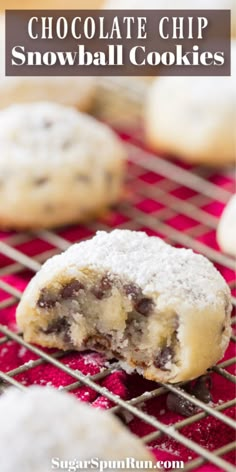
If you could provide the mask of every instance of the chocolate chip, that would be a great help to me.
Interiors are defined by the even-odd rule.
[[[112,286],[112,281],[107,277],[109,276],[103,276],[98,285],[98,286],[93,287],[92,292],[95,297],[100,300],[104,298],[110,290]]]
[[[95,335],[90,337],[85,341],[86,348],[87,347],[92,350],[105,351],[109,349],[110,349],[111,345],[110,339],[104,336]]]
[[[147,315],[151,314],[151,313],[153,309],[154,304],[152,300],[153,299],[146,298],[142,298],[135,306],[135,310],[138,312],[143,315]]]
[[[84,289],[84,285],[79,281],[74,279],[69,282],[62,288],[60,292],[60,296],[64,299],[73,298],[73,296],[77,295],[80,290],[83,289]]]
[[[163,370],[169,370],[169,368],[166,368],[166,364],[172,360],[173,356],[173,351],[171,347],[166,346],[166,347],[162,349],[160,353],[156,358],[154,362],[155,367],[156,367]]]
[[[63,150],[65,150],[69,148],[73,144],[71,140],[67,139],[69,140],[65,140],[62,144],[61,146]]]
[[[210,403],[208,402],[212,401],[212,396],[210,391],[212,386],[211,378],[209,375],[205,375],[203,376],[202,376],[197,379],[187,387],[187,391],[203,402],[206,403]]]
[[[37,305],[41,308],[49,309],[53,308],[58,300],[58,298],[55,294],[44,289],[43,289],[37,302]]]
[[[91,181],[91,178],[87,175],[81,174],[77,174],[75,177],[76,180],[81,181],[87,183]]]
[[[126,284],[124,284],[123,287],[124,291],[126,295],[131,297],[133,300],[137,300],[140,295],[141,290],[139,288],[137,285],[130,283]]]
[[[108,171],[106,171],[105,174],[105,181],[107,186],[110,187],[113,181],[113,176],[112,172]]]
[[[48,203],[44,206],[44,210],[49,213],[53,212],[55,208],[53,204]]]
[[[189,383],[182,388],[188,392],[189,394],[193,395],[198,399],[205,403],[212,401],[212,397],[210,391],[212,385],[210,375],[206,375],[200,377],[194,381]],[[194,405],[189,401],[185,399],[178,395],[171,393],[169,393],[167,397],[167,406],[170,410],[180,414],[184,416],[190,416],[198,412],[199,408],[195,405]]]
[[[49,181],[48,177],[39,177],[41,178],[36,178],[33,182],[34,185],[41,186],[48,182]]]
[[[174,330],[175,335],[176,335],[180,325],[179,319],[179,315],[178,317],[177,313],[173,319],[173,325],[175,332]]]
[[[48,328],[43,331],[46,334],[58,334],[62,333],[66,335],[67,334],[70,327],[70,325],[67,318],[63,317],[64,318],[59,318],[49,324]]]
[[[45,119],[43,123],[43,127],[46,129],[48,129],[52,127],[53,123],[50,119]]]
[[[199,411],[198,407],[186,399],[180,396],[173,393],[169,393],[167,396],[167,407],[169,410],[184,416],[188,417],[193,415]]]

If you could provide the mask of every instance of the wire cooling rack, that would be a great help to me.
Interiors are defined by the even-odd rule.
[[[41,230],[30,233],[1,233],[0,238],[0,321],[8,319],[8,311],[13,312],[22,292],[14,283],[14,276],[22,281],[22,288],[47,258],[69,247],[72,243],[92,236],[98,228],[109,231],[115,227],[144,230],[149,234],[154,234],[162,237],[171,244],[188,247],[205,255],[214,263],[228,282],[232,292],[234,308],[236,299],[235,271],[235,261],[230,257],[219,252],[215,238],[215,232],[218,220],[217,211],[225,205],[235,189],[232,173],[228,169],[218,173],[211,169],[190,166],[163,159],[143,147],[143,132],[140,126],[143,100],[148,85],[138,81],[122,79],[102,79],[98,85],[99,91],[93,113],[99,118],[107,122],[120,132],[127,148],[128,156],[127,182],[124,199],[119,206],[104,215],[97,221],[85,226],[63,228],[56,231]],[[4,348],[9,342],[28,350],[36,356],[35,360],[24,363],[11,370],[0,371],[0,391],[11,385],[21,389],[27,388],[19,379],[19,374],[28,373],[37,366],[51,365],[68,375],[74,380],[61,388],[72,392],[77,388],[84,385],[111,401],[113,405],[111,409],[114,413],[128,412],[151,427],[151,431],[141,439],[148,445],[153,444],[160,438],[169,437],[194,454],[194,458],[185,463],[185,470],[194,470],[206,463],[217,466],[217,470],[234,471],[234,467],[227,457],[235,449],[235,443],[230,441],[217,449],[211,450],[185,435],[185,429],[207,418],[214,417],[220,430],[224,426],[235,429],[233,418],[227,414],[228,410],[236,404],[233,395],[228,400],[214,404],[205,404],[185,391],[181,385],[157,384],[148,392],[144,392],[125,401],[100,384],[114,369],[114,363],[95,375],[85,375],[77,369],[66,365],[67,353],[58,351],[51,353],[29,344],[6,321],[0,327],[0,348]],[[200,409],[191,416],[180,419],[170,425],[163,420],[147,413],[144,407],[150,400],[164,396],[168,392],[175,393]],[[235,358],[230,357],[212,368],[212,372],[221,377],[226,389],[234,383],[233,367],[235,363]],[[232,336],[231,343],[235,342],[236,337]],[[41,250],[37,250],[39,240]],[[231,321],[235,324],[235,316]]]

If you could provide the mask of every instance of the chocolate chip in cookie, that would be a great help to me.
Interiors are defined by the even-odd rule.
[[[106,274],[105,276],[103,276],[97,286],[95,286],[92,288],[92,292],[95,297],[99,300],[103,299],[110,291],[112,287],[112,282]]]
[[[111,348],[111,342],[108,336],[99,335],[95,335],[90,337],[84,342],[84,343],[89,349],[101,351],[105,351]]]
[[[66,333],[70,327],[70,325],[68,319],[64,317],[57,319],[56,320],[51,322],[47,328],[42,331],[46,334],[55,334]]]
[[[42,186],[48,182],[49,180],[49,178],[45,176],[43,177],[39,177],[35,179],[34,178],[33,184],[37,186]]]
[[[79,281],[75,279],[73,280],[72,280],[62,287],[61,292],[60,290],[60,295],[63,299],[67,299],[72,298],[77,295],[80,290],[84,289],[84,285]]]
[[[58,300],[58,296],[54,293],[48,290],[44,289],[42,289],[38,300],[37,303],[37,305],[41,308],[46,309],[50,309],[54,307],[55,307],[56,303]]]
[[[139,298],[141,290],[140,289],[138,286],[132,283],[128,283],[123,285],[124,293],[128,296],[132,298],[133,300],[137,300]]]
[[[145,315],[149,315],[152,313],[154,306],[153,300],[149,298],[141,298],[143,299],[139,300],[135,306],[136,311],[141,314],[147,316]]]
[[[174,353],[173,354],[173,350],[170,346],[166,346],[161,350],[159,354],[156,358],[154,362],[155,367],[156,367],[163,370],[168,370],[170,369],[166,367],[167,364],[172,361]]]

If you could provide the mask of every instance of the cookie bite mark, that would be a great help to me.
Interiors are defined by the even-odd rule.
[[[176,346],[175,313],[171,314],[168,326],[168,333],[165,329],[166,320],[156,311],[156,299],[146,296],[138,285],[123,279],[114,274],[97,272],[93,270],[85,270],[80,279],[75,277],[58,282],[54,286],[41,289],[36,305],[37,321],[30,339],[37,343],[39,336],[41,344],[53,347],[61,347],[66,350],[72,346],[78,350],[93,350],[103,353],[109,358],[116,358],[123,362],[127,362],[139,371],[144,370],[153,366],[155,372],[164,374],[170,371],[173,363],[177,355],[173,352]],[[150,336],[150,323],[158,318],[162,326],[160,336],[153,340]],[[172,339],[173,347],[166,346]]]

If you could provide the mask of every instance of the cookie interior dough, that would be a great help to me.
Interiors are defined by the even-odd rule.
[[[1,418],[0,443],[1,471],[6,472],[47,472],[53,467],[61,471],[66,469],[62,466],[58,467],[61,461],[84,461],[97,458],[101,460],[124,460],[128,457],[132,457],[138,460],[154,462],[154,458],[145,447],[140,440],[128,431],[115,416],[107,412],[93,408],[78,400],[70,394],[47,387],[32,386],[23,392],[12,388],[2,395],[0,399],[0,414]],[[86,466],[83,470],[87,470]]]
[[[148,379],[159,381],[177,382],[194,378],[202,374],[222,357],[229,341],[231,304],[229,288],[219,273],[205,257],[195,254],[190,250],[173,248],[156,237],[149,237],[144,233],[125,230],[116,230],[110,233],[100,232],[91,240],[74,245],[63,254],[50,259],[32,280],[27,288],[17,309],[17,321],[26,341],[38,343],[43,346],[80,350],[92,349],[104,353],[109,358],[116,357],[128,372],[138,371]]]
[[[120,197],[124,173],[125,153],[124,148],[115,133],[106,126],[88,115],[83,114],[72,108],[48,102],[39,102],[30,104],[16,105],[0,111],[0,228],[26,229],[50,227],[85,221],[101,212],[110,205],[117,203]]]
[[[231,52],[231,76],[227,77],[160,77],[155,79],[149,90],[145,115],[145,123],[147,142],[155,149],[169,156],[176,156],[194,164],[199,163],[214,166],[223,166],[235,162],[236,111],[236,90],[235,86],[236,66],[236,41],[232,41]]]
[[[218,225],[217,234],[217,240],[220,247],[223,251],[236,257],[236,193],[229,201],[224,210],[222,214]]]

